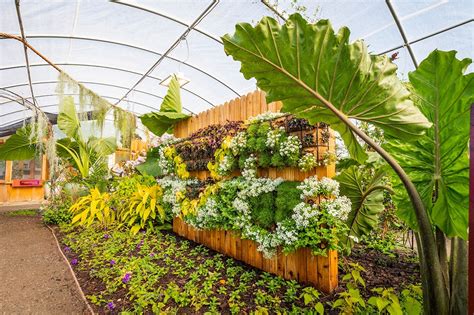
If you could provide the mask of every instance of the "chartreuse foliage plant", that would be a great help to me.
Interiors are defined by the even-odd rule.
[[[247,79],[256,78],[258,87],[266,92],[268,102],[283,100],[282,110],[307,119],[312,123],[320,119],[330,124],[341,136],[352,158],[363,164],[367,156],[358,141],[357,136],[385,160],[397,175],[406,190],[416,217],[424,289],[425,311],[440,314],[455,313],[451,306],[464,303],[455,301],[458,297],[450,294],[448,279],[458,278],[447,277],[444,248],[437,248],[437,242],[431,222],[441,226],[441,244],[444,240],[443,230],[449,235],[465,236],[465,222],[457,211],[443,211],[444,206],[449,206],[448,198],[461,200],[462,196],[452,191],[462,191],[462,180],[455,179],[447,185],[448,181],[443,181],[442,166],[444,156],[449,161],[453,171],[462,174],[467,162],[462,156],[467,147],[466,136],[456,136],[445,144],[446,154],[440,140],[446,139],[448,129],[464,135],[469,125],[462,117],[467,117],[465,107],[472,103],[472,75],[463,76],[469,60],[455,62],[454,57],[435,52],[410,75],[415,99],[412,100],[410,92],[396,76],[396,67],[387,56],[370,55],[363,41],[349,42],[349,30],[343,26],[336,34],[328,20],[321,20],[311,25],[298,14],[293,14],[282,26],[274,18],[266,17],[254,26],[246,23],[237,24],[235,34],[222,36],[225,52],[241,63],[241,71]],[[392,156],[354,124],[353,119],[366,122],[382,129],[386,139],[394,138],[403,143],[415,141],[426,134],[430,143],[424,142],[427,152],[412,150],[415,158],[423,161],[422,173],[432,169],[433,180],[425,180],[418,170],[402,162],[402,156]],[[427,204],[423,196],[431,197],[434,189],[437,205]],[[451,269],[456,273],[466,268],[461,262],[459,268]],[[416,173],[414,179],[407,176],[408,170]],[[423,153],[435,156],[426,160]],[[451,123],[450,127],[443,123],[444,118]],[[459,223],[452,223],[455,217],[460,218]],[[412,158],[406,154],[408,164]],[[458,294],[463,300],[466,294]],[[453,155],[448,154],[450,147]]]
[[[151,229],[155,220],[156,220],[161,224],[165,223],[166,217],[165,209],[163,209],[161,200],[163,193],[162,188],[157,185],[149,187],[140,185],[138,185],[127,206],[120,214],[120,220],[127,223],[132,234],[136,234],[140,229],[144,229],[147,224]]]
[[[96,188],[92,188],[89,195],[81,197],[71,206],[70,211],[74,216],[71,222],[73,224],[78,224],[86,226],[90,226],[96,221],[102,226],[107,227],[117,220],[115,211],[111,210],[109,206],[110,200],[110,193],[102,193]]]

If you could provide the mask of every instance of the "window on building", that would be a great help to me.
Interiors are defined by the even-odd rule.
[[[4,161],[0,161],[0,180],[5,180],[6,166],[6,161],[2,160]]]
[[[12,163],[12,179],[41,179],[42,167],[42,157],[40,156],[34,159],[30,160],[14,161]]]

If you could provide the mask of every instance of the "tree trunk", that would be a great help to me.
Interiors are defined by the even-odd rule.
[[[449,313],[452,315],[467,314],[468,300],[467,280],[468,278],[468,254],[467,241],[457,237],[454,237],[451,242],[450,271],[451,286],[450,305]]]

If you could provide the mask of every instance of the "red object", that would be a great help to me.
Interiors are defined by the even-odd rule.
[[[474,314],[474,252],[474,103],[471,106],[471,117],[470,140],[470,203],[469,230],[469,250],[468,281],[468,292],[469,314]]]
[[[13,180],[12,181],[12,187],[36,187],[43,186],[43,181],[38,179],[15,179]]]

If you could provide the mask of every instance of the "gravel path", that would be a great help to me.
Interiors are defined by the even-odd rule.
[[[54,239],[50,231],[41,223],[41,219],[36,216],[9,216],[3,213],[0,217],[0,314],[87,314],[87,307],[82,299],[66,264],[58,250]]]

